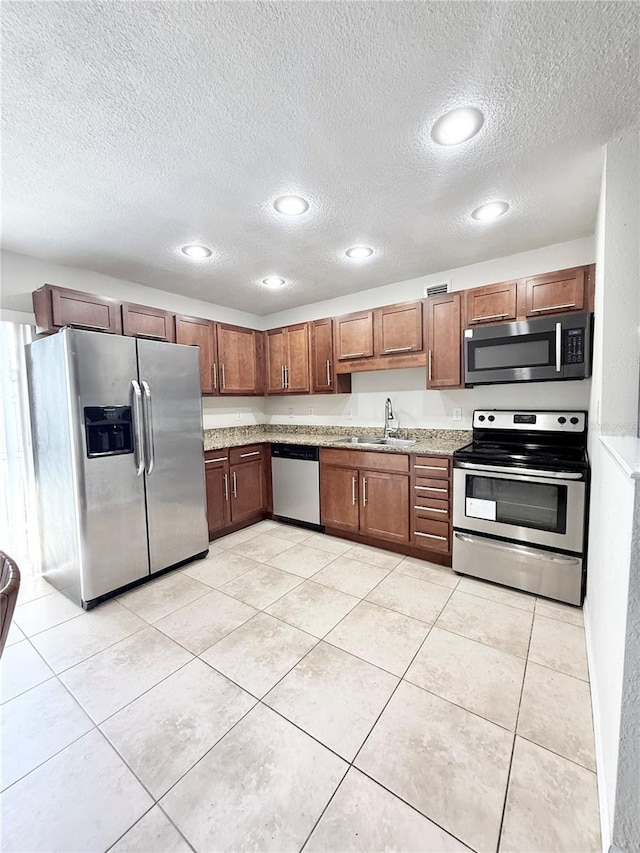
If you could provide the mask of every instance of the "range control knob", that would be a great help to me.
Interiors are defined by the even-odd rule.
[[[576,425],[580,422],[579,421],[578,417],[574,417],[576,416],[570,418],[570,423],[574,425]]]
[[[479,421],[483,421],[485,420],[485,416],[483,415],[479,415],[478,419]]]
[[[558,418],[558,422],[561,424],[565,424],[567,419],[563,416],[561,416]]]
[[[495,421],[495,416],[493,415],[489,415],[488,418],[489,421],[491,422]]]

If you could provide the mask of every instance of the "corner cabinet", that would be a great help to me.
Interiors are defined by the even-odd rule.
[[[205,452],[205,471],[209,536],[210,540],[233,530],[245,526],[265,517],[269,508],[268,503],[269,459],[266,446],[259,444]]]
[[[263,394],[262,333],[246,328],[216,323],[217,352],[214,361],[214,370],[217,374],[217,390],[220,395],[259,395]]]
[[[425,301],[425,320],[427,348],[427,389],[455,388],[462,387],[462,340],[461,317],[461,295],[459,291],[431,297]]]
[[[269,330],[266,334],[266,394],[311,394],[310,343],[308,322],[277,329]]]
[[[201,391],[203,395],[211,395],[215,392],[217,385],[217,378],[214,373],[215,325],[208,320],[178,315],[176,315],[176,344],[199,346]]]

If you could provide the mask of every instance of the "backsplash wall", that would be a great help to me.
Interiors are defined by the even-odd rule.
[[[402,427],[453,429],[470,429],[473,410],[479,408],[555,409],[570,408],[588,410],[591,380],[495,385],[445,391],[425,390],[425,369],[413,368],[363,373],[352,375],[352,393],[348,395],[320,395],[264,398],[265,422],[275,424],[326,424],[362,426],[382,426],[384,421],[384,405],[387,397],[391,398],[395,414]],[[453,421],[453,408],[462,408],[462,421]]]

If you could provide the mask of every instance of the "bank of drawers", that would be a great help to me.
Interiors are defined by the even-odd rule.
[[[451,461],[449,457],[412,456],[412,545],[430,550],[450,553],[451,472]]]

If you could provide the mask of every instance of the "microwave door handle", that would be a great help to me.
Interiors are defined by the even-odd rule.
[[[561,372],[562,366],[561,362],[562,346],[561,348],[562,340],[562,326],[561,322],[556,322],[555,327],[555,333],[556,363],[555,367],[557,372]]]
[[[155,454],[153,428],[152,399],[151,390],[147,381],[142,380],[141,384],[143,392],[143,404],[145,431],[145,435],[147,450],[147,462],[146,471],[147,475],[152,475],[155,465]]]

